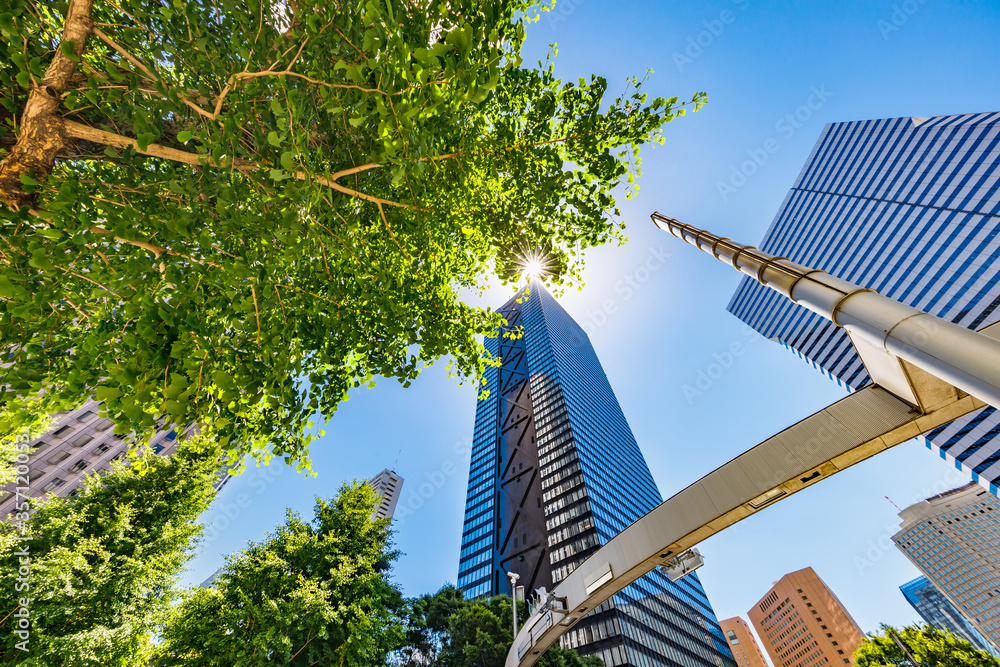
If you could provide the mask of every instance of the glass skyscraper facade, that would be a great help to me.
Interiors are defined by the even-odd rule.
[[[488,369],[484,387],[489,393],[477,406],[458,582],[467,599],[511,593],[507,572],[515,572],[528,593],[539,588],[551,589],[599,547],[663,500],[587,335],[537,280],[499,309],[508,324],[484,343],[501,365]],[[705,591],[694,573],[675,583],[655,570],[598,607],[560,639],[562,646],[602,658],[606,665],[736,667]]]
[[[976,331],[1000,319],[1000,112],[936,117],[913,117],[837,123],[827,125],[760,245],[762,250],[831,274]],[[871,382],[845,331],[750,279],[744,278],[727,309],[767,338],[777,341],[852,391]],[[1000,414],[989,406],[926,434],[928,446],[997,496],[1000,479]]]
[[[892,539],[896,546],[953,606],[995,647],[1000,647],[1000,521],[1000,502],[977,484],[969,483],[964,486],[932,497],[908,507],[900,512],[901,526]]]
[[[947,599],[925,576],[921,576],[901,586],[900,589],[904,596],[925,622],[936,629],[949,631],[972,644],[977,648],[988,652],[999,658],[1000,654],[985,638]]]

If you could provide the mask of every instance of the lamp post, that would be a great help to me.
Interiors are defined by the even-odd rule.
[[[518,573],[506,572],[511,584],[513,616],[513,633],[516,638],[518,628],[517,609],[516,605],[517,601],[516,583],[519,578]]]

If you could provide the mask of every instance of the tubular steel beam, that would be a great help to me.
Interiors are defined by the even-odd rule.
[[[696,228],[654,212],[651,217],[656,226],[695,246],[847,331],[875,382],[914,405],[925,408],[914,386],[915,374],[901,362],[907,362],[936,378],[995,407],[1000,407],[1000,341],[942,319],[821,271],[801,266],[790,261]],[[921,375],[919,379],[933,380]]]

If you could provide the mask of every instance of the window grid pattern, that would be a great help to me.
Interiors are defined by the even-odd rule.
[[[996,647],[1000,649],[1000,591],[997,581],[1000,576],[1000,501],[975,484],[969,484],[964,487],[941,494],[904,510],[900,515],[903,521],[900,531],[892,538],[896,545],[958,612]]]
[[[999,658],[1000,654],[989,642],[925,576],[921,576],[899,587],[901,591],[910,604],[927,623],[937,629],[951,632],[971,643],[978,649],[986,651]]]
[[[900,118],[827,124],[760,246],[762,250],[829,273],[971,329],[979,329],[1000,319],[1000,112],[924,118]],[[853,392],[871,382],[845,331],[745,277],[729,303],[728,310],[769,339],[775,340]],[[925,437],[926,446],[998,496],[1000,479],[1000,415],[990,408],[961,418]]]
[[[540,284],[535,284],[522,304],[525,344],[531,377],[530,390],[541,478],[542,504],[546,522],[548,555],[544,564],[550,567],[555,584],[609,539],[663,501],[587,335]],[[640,667],[735,667],[735,663],[704,590],[695,574],[674,583],[655,570],[596,608],[559,641],[585,655],[599,655],[608,666],[633,665]],[[476,495],[496,466],[495,461],[477,468],[477,460],[489,461],[497,438],[487,422],[497,409],[484,400],[478,404],[459,583],[468,598],[507,592],[493,589],[499,582],[490,580],[490,558],[497,548],[487,535],[478,542],[472,536],[480,522],[494,519]],[[495,354],[496,338],[486,340],[488,350]]]

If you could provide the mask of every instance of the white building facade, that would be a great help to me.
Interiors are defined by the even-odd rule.
[[[996,647],[1000,649],[1000,501],[977,484],[970,484],[933,497],[904,509],[899,515],[903,523],[892,539],[900,550],[970,623]]]
[[[373,514],[373,518],[392,518],[401,493],[403,479],[394,471],[385,469],[367,481],[369,482],[381,496],[381,502]]]

